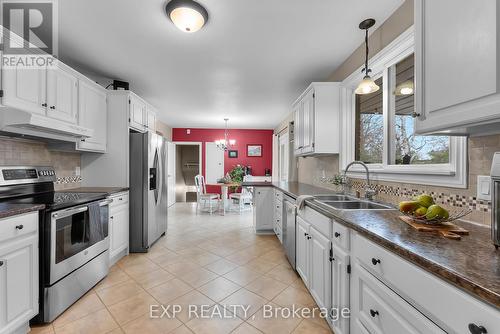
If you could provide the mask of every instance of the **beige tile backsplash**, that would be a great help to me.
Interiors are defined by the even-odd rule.
[[[469,157],[469,176],[467,189],[462,189],[390,182],[374,181],[375,186],[379,192],[376,199],[394,204],[404,199],[413,195],[411,194],[425,192],[434,196],[438,202],[446,206],[458,208],[468,206],[474,211],[464,219],[487,225],[491,224],[491,203],[480,201],[476,199],[477,175],[489,175],[493,154],[500,151],[500,135],[491,135],[493,136],[474,137],[470,138],[468,143]],[[330,177],[339,173],[339,163],[338,156],[322,156],[316,157],[299,158],[299,182],[306,183],[333,189],[338,187],[322,182],[322,176]],[[354,188],[358,189],[362,189],[364,185],[360,182],[355,182]]]
[[[0,137],[0,165],[29,165],[52,166],[55,168],[58,180],[55,186],[57,190],[72,188],[80,186],[80,177],[75,175],[75,168],[81,166],[80,152],[62,152],[49,150],[46,143],[30,140],[2,137]]]

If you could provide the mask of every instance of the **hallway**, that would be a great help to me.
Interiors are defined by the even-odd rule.
[[[198,333],[214,334],[237,333],[314,333],[331,333],[326,322],[318,317],[312,319],[292,318],[264,318],[263,305],[272,305],[274,310],[281,307],[312,308],[316,306],[297,274],[290,267],[279,242],[275,236],[256,236],[252,226],[252,212],[246,212],[241,215],[232,213],[225,216],[201,214],[196,215],[193,203],[177,203],[169,211],[169,222],[167,236],[161,239],[148,254],[132,254],[122,259],[111,270],[110,274],[91,291],[58,318],[51,325],[32,329],[32,333]],[[181,310],[174,318],[150,319],[150,306],[160,304],[165,307],[177,305]],[[188,305],[204,305],[214,317],[210,319],[190,317]],[[229,314],[217,316],[217,311],[223,311],[225,307]],[[158,307],[157,316],[163,312]],[[235,305],[244,305],[245,310]],[[200,311],[191,315],[201,315]]]

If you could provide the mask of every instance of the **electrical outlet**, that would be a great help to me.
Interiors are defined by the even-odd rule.
[[[491,200],[491,180],[490,176],[486,176],[480,175],[477,178],[477,198],[481,200]]]
[[[81,170],[79,166],[75,167],[75,174],[76,176],[80,176],[81,172]]]

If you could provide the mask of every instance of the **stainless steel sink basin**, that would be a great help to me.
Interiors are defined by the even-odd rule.
[[[391,210],[394,209],[388,206],[376,203],[361,201],[319,201],[322,203],[329,206],[339,210]]]
[[[359,201],[354,197],[343,195],[314,195],[315,199],[322,202],[327,201]]]

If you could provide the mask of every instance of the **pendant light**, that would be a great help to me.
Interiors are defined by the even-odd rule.
[[[227,128],[228,120],[230,119],[226,118],[223,120],[225,121],[225,125],[224,138],[222,139],[216,140],[215,142],[217,146],[220,150],[227,151],[229,148],[229,146],[233,146],[236,144],[236,140],[232,139],[228,139],[229,135],[228,134],[228,126]]]
[[[191,33],[195,32],[199,30],[204,26],[208,19],[208,12],[203,6],[196,2],[192,0],[171,0],[166,6],[165,10],[167,15],[177,28],[184,32]]]
[[[380,87],[376,84],[369,74],[371,71],[368,66],[369,47],[368,46],[368,29],[372,27],[375,23],[375,20],[370,18],[363,21],[359,24],[359,29],[365,30],[365,66],[362,70],[365,74],[363,79],[354,92],[359,95],[368,94],[378,91]]]

